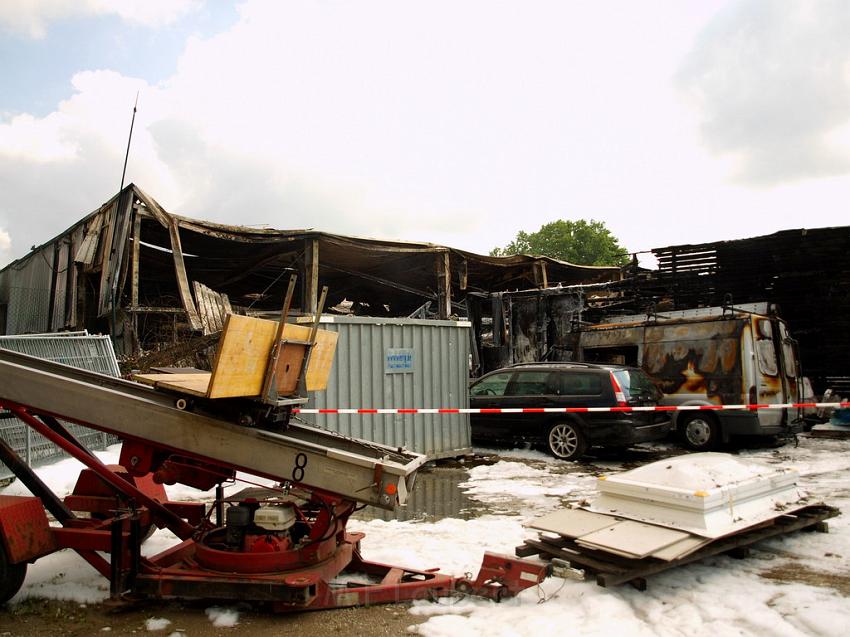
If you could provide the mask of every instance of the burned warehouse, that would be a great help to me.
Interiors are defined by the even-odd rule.
[[[621,276],[618,268],[577,266],[544,257],[490,257],[436,245],[355,238],[308,230],[275,230],[223,225],[172,215],[138,187],[131,185],[57,237],[0,270],[0,333],[17,334],[83,329],[112,334],[119,357],[167,347],[194,335],[213,334],[221,329],[224,315],[229,312],[260,316],[277,316],[290,273],[298,275],[293,314],[308,314],[316,308],[321,283],[330,289],[326,306],[353,315],[407,317],[412,315],[442,319],[466,314],[465,297],[469,291],[485,292],[613,280]]]

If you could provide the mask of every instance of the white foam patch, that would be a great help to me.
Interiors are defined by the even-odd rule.
[[[215,607],[211,607],[204,610],[214,627],[233,627],[238,626],[239,612],[234,609]]]
[[[161,631],[166,629],[172,622],[165,618],[148,618],[145,623],[145,629],[150,632]]]

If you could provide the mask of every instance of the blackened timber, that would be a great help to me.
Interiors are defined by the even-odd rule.
[[[392,288],[418,296],[435,301],[437,300],[437,295],[432,292],[425,291],[380,277],[362,272],[343,268],[339,266],[323,263],[321,267],[352,276],[359,277]]]
[[[319,284],[319,241],[315,238],[309,238],[304,240],[304,265],[302,279],[302,311],[311,314],[315,314],[318,300]]]
[[[451,295],[450,256],[448,250],[436,253],[437,268],[437,294],[438,316],[441,319],[448,319],[451,314],[452,305],[451,302]]]

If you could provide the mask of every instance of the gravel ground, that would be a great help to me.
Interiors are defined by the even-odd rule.
[[[214,627],[205,611],[209,604],[152,603],[130,606],[114,606],[110,604],[82,605],[76,603],[37,599],[28,599],[13,607],[0,610],[0,636],[11,637],[79,637],[95,635],[136,635],[143,634],[169,636],[177,632],[188,636],[209,636],[242,634],[249,633],[256,637],[302,634],[324,634],[367,635],[374,637],[409,635],[408,628],[427,619],[408,613],[406,605],[393,605],[290,614],[278,614],[266,613],[246,606],[239,609],[238,625],[231,627]],[[151,619],[166,619],[170,622],[163,630],[149,631],[145,623]]]

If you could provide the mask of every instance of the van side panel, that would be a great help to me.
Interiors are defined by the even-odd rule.
[[[661,390],[668,396],[691,400],[701,398],[711,404],[738,404],[746,401],[740,348],[741,338],[746,320],[727,320],[692,323],[685,325],[656,325],[647,327],[643,352],[642,366],[648,373],[661,381]]]

